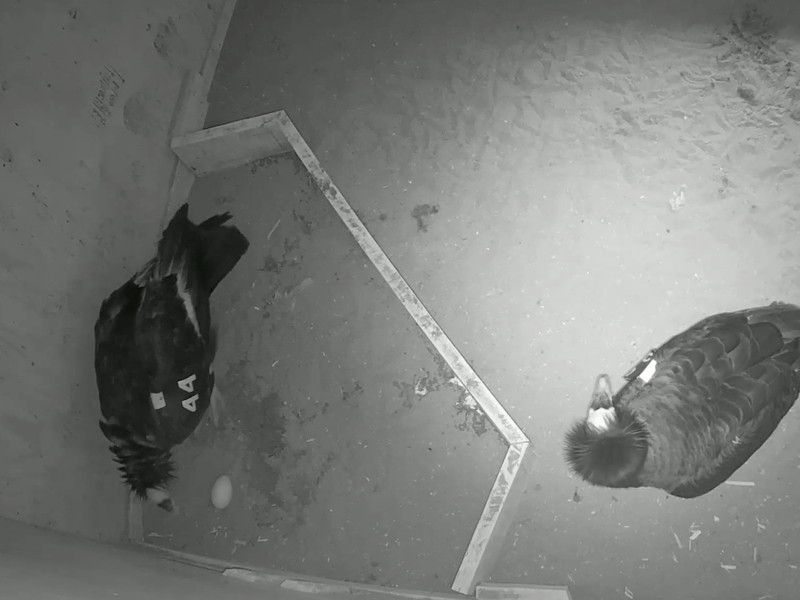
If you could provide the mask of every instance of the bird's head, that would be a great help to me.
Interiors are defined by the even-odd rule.
[[[608,375],[602,374],[596,380],[591,401],[585,418],[576,422],[567,433],[565,443],[565,458],[572,471],[582,479],[596,485],[611,487],[636,487],[637,477],[643,467],[648,451],[648,436],[644,427],[634,416],[615,405],[613,391]]]
[[[157,488],[150,488],[145,491],[145,495],[147,499],[168,512],[172,512],[174,510],[174,506],[168,490]]]

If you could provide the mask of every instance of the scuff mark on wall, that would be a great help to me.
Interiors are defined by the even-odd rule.
[[[157,52],[163,59],[168,60],[172,51],[175,49],[176,44],[180,41],[178,32],[175,23],[170,16],[166,21],[159,24],[153,44]]]
[[[125,81],[123,77],[112,67],[106,66],[101,73],[98,88],[93,101],[92,118],[96,125],[100,127],[105,126],[111,116]]]
[[[127,100],[123,109],[123,122],[128,131],[144,137],[162,137],[166,139],[168,131],[168,127],[163,118],[165,114],[171,116],[170,111],[164,111],[158,102],[144,90],[140,89]]]
[[[184,72],[201,67],[215,25],[202,0],[140,0],[110,5],[106,0],[82,0],[77,11],[52,0],[10,2],[0,10],[0,102],[4,106],[0,127],[0,281],[0,441],[0,516],[99,539],[119,539],[125,532],[125,493],[97,422],[99,410],[93,370],[93,327],[101,301],[152,252],[176,160],[166,141]],[[165,23],[162,34],[168,61],[152,49],[158,23]]]

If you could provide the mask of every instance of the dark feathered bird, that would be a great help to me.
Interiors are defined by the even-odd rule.
[[[102,303],[95,327],[95,369],[102,416],[99,427],[112,445],[111,450],[127,484],[139,498],[151,500],[168,511],[174,508],[167,488],[175,473],[170,450],[185,440],[197,426],[207,410],[215,390],[212,362],[215,355],[215,331],[211,324],[210,294],[235,266],[248,249],[250,243],[236,227],[224,224],[232,217],[229,213],[216,215],[197,225],[188,219],[188,204],[184,204],[175,214],[163,233],[154,258]]]
[[[701,321],[654,350],[625,376],[627,383],[614,395],[607,374],[598,377],[586,417],[573,425],[566,436],[565,455],[572,472],[593,485],[615,488],[655,487],[681,498],[694,498],[706,494],[724,482],[760,448],[794,404],[800,392],[800,307],[776,302],[768,306],[715,315]]]

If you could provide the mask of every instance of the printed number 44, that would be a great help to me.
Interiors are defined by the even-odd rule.
[[[178,381],[178,387],[182,390],[189,393],[195,392],[193,384],[196,379],[196,375],[191,375],[188,377]],[[199,397],[196,393],[192,396],[182,401],[183,408],[191,412],[196,412],[197,408],[196,403]]]

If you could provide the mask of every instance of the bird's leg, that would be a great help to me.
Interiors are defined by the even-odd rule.
[[[220,415],[224,408],[224,399],[215,384],[211,394],[210,402],[212,415],[212,420],[216,428],[219,425]]]

